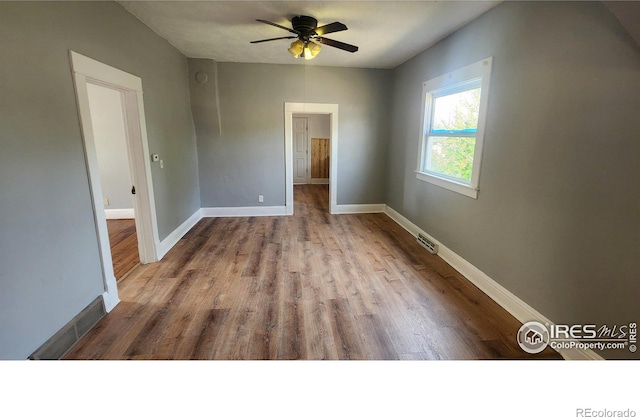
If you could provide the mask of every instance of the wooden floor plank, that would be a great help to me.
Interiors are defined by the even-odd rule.
[[[137,239],[135,221],[134,219],[108,219],[107,225],[113,265],[115,278],[120,280],[140,262],[139,257],[138,241]]]
[[[301,185],[295,187],[295,215],[283,217],[205,218],[192,228],[159,263],[137,266],[118,286],[121,303],[101,321],[66,355],[66,359],[193,359],[216,360],[247,359],[410,360],[515,358],[520,359],[561,358],[549,348],[539,355],[529,355],[518,347],[515,336],[520,323],[440,258],[430,254],[408,233],[384,214],[332,215],[328,214],[328,185]],[[114,232],[114,242],[126,243],[126,226]]]

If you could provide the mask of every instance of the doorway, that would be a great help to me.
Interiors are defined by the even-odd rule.
[[[140,78],[77,53],[70,50],[70,57],[86,160],[103,275],[104,289],[103,298],[106,311],[111,311],[119,302],[116,280],[113,265],[104,205],[104,200],[92,121],[89,94],[90,85],[105,87],[116,92],[120,97],[129,171],[135,192],[133,199],[133,209],[136,222],[136,234],[138,242],[138,252],[141,263],[156,262],[159,258],[156,247],[159,243],[150,165],[143,101],[142,82]]]
[[[329,213],[335,213],[337,210],[337,190],[338,178],[337,174],[338,160],[338,104],[306,103],[285,103],[285,179],[286,215],[292,215],[294,211],[294,200],[293,198],[294,186],[294,114],[297,116],[314,115],[327,115],[329,120],[330,139],[329,176]]]
[[[130,168],[126,134],[124,100],[124,93],[115,89],[91,83],[87,84],[91,121],[98,162],[98,169],[109,238],[114,274],[117,281],[123,279],[140,261],[135,221],[134,202],[132,192],[133,181]]]
[[[294,155],[294,185],[309,184],[329,184],[330,172],[331,126],[329,114],[313,114],[309,113],[299,114],[293,114],[293,137]]]

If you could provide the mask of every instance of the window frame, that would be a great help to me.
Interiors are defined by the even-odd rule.
[[[476,199],[480,188],[478,188],[486,121],[492,63],[492,56],[482,60],[424,82],[422,91],[421,134],[419,141],[418,157],[416,175],[417,179],[461,194]],[[430,136],[447,137],[475,137],[474,154],[471,179],[468,183],[458,178],[435,172],[426,170],[426,166],[428,154],[428,139],[430,135],[434,110],[433,103],[436,98],[479,87],[481,88],[478,122],[476,134],[462,133],[440,133]]]

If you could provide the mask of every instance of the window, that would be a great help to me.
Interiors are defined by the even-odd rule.
[[[417,174],[418,179],[477,199],[484,129],[492,59],[488,58],[463,68],[425,82],[423,86],[423,106],[422,129]]]

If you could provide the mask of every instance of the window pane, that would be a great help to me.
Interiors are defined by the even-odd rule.
[[[431,133],[476,133],[477,129],[481,88],[476,88],[457,93],[438,97],[433,100],[434,111],[433,112],[433,123]]]
[[[475,137],[447,137],[429,136],[427,146],[427,159],[425,169],[432,172],[459,179],[465,182],[470,182],[472,174],[475,143]]]

